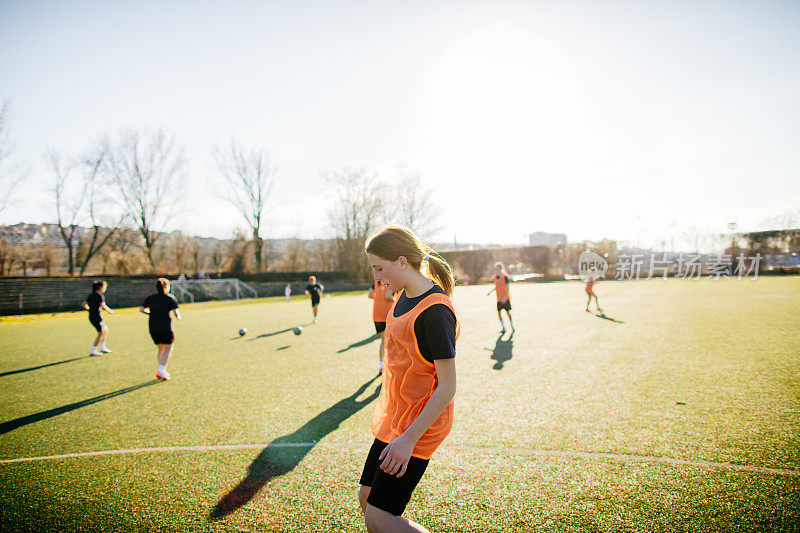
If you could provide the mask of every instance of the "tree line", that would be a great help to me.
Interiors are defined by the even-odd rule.
[[[233,139],[227,145],[214,147],[211,153],[213,182],[211,188],[236,210],[245,229],[237,230],[232,239],[205,246],[202,239],[188,237],[174,231],[174,217],[188,183],[186,152],[174,136],[164,131],[123,130],[113,134],[104,134],[79,153],[67,154],[49,148],[44,158],[51,185],[50,205],[62,246],[22,247],[0,241],[0,275],[7,275],[15,263],[26,273],[26,264],[33,262],[49,267],[62,264],[56,255],[63,253],[63,266],[69,276],[86,274],[92,265],[124,274],[188,268],[245,272],[264,272],[276,267],[298,270],[316,268],[346,271],[359,280],[370,275],[362,250],[367,236],[385,222],[403,224],[426,236],[437,232],[438,207],[431,201],[431,191],[423,186],[421,176],[400,168],[394,177],[403,187],[393,186],[375,169],[352,167],[321,173],[335,197],[327,212],[333,239],[309,241],[291,238],[277,258],[265,244],[264,227],[274,184],[281,178],[277,164],[265,147],[247,147]],[[8,165],[10,151],[7,132],[9,105],[7,100],[0,109],[0,214],[24,176],[21,171]]]

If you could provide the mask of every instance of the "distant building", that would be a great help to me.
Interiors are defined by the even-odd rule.
[[[531,246],[550,245],[563,245],[567,244],[567,238],[566,234],[554,234],[542,232],[535,232],[530,234],[529,235],[529,243]]]

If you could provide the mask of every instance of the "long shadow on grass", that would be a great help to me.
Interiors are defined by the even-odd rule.
[[[617,320],[604,314],[605,313],[599,313],[595,315],[598,316],[596,317],[603,319],[613,322],[617,323],[624,324],[624,321]]]
[[[256,338],[249,339],[249,341],[253,341],[258,339],[263,338],[269,337],[288,332],[293,330],[295,328],[292,327],[269,333],[262,334],[255,337]]]
[[[363,384],[350,396],[341,400],[314,417],[293,433],[282,436],[269,443],[251,464],[247,476],[235,487],[220,499],[209,515],[209,519],[214,520],[227,516],[247,503],[271,480],[292,471],[314,447],[315,443],[338,428],[341,423],[375,400],[379,395],[381,387],[377,387],[375,391],[361,401],[356,400],[379,376],[379,374]]]
[[[43,368],[53,366],[84,359],[89,357],[87,356],[83,357],[78,357],[61,361],[45,364],[37,366],[0,373],[0,377],[37,370]]]
[[[20,427],[36,422],[57,416],[89,405],[137,390],[161,382],[157,379],[152,380],[77,402],[56,408],[26,416],[9,421],[0,424],[0,435],[4,434]]]
[[[492,351],[491,359],[497,361],[492,368],[495,370],[502,370],[504,363],[512,359],[513,355],[513,338],[514,332],[512,331],[511,335],[505,340],[503,340],[503,333],[497,338],[495,346],[493,350],[484,347],[485,350]]]
[[[351,344],[344,348],[337,351],[337,353],[342,353],[354,348],[360,347],[371,343],[376,340],[380,339],[380,334],[376,333],[364,339]]]

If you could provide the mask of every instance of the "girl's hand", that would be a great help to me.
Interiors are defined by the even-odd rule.
[[[403,476],[407,469],[414,446],[401,436],[396,438],[385,447],[379,456],[379,460],[383,460],[379,467],[389,475],[396,475],[398,478]]]

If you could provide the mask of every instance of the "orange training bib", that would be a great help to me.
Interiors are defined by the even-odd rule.
[[[388,313],[393,303],[391,300],[387,300],[385,296],[386,296],[387,287],[381,283],[374,282],[373,291],[373,321],[378,322],[386,322]]]
[[[393,317],[395,302],[388,311],[385,342],[383,380],[372,423],[372,432],[376,439],[388,443],[399,436],[413,423],[427,403],[439,383],[434,364],[426,360],[419,351],[413,325],[421,313],[433,305],[444,304],[456,313],[450,299],[446,294],[436,293],[426,297],[411,310],[400,317]],[[416,443],[412,456],[428,460],[452,429],[454,405],[452,401]],[[461,331],[457,320],[456,325],[456,339]]]
[[[504,275],[500,275],[499,279],[495,274],[494,280],[497,302],[502,302],[506,299],[508,299],[509,288]]]

